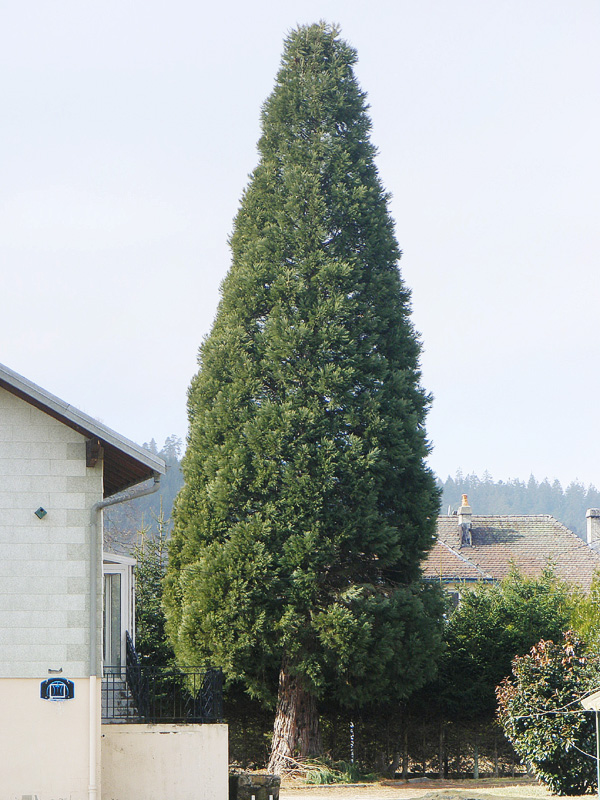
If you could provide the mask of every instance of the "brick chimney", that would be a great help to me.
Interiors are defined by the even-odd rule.
[[[586,524],[587,544],[595,549],[600,549],[600,509],[593,508],[586,511]]]
[[[466,494],[462,494],[462,504],[458,511],[458,523],[461,545],[472,546],[471,524],[472,513],[471,508],[468,503],[468,498]]]

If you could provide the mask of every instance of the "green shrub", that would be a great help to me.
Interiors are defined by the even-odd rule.
[[[596,785],[595,741],[595,727],[592,713],[584,713],[579,700],[585,693],[598,685],[598,660],[585,657],[583,643],[570,631],[564,634],[564,643],[556,644],[551,641],[540,641],[528,654],[513,660],[513,677],[505,679],[497,689],[499,720],[507,737],[520,757],[533,769],[540,780],[554,793],[560,795],[578,795],[586,792]]]

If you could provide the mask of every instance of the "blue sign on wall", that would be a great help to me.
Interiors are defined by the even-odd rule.
[[[41,684],[40,691],[40,695],[42,699],[54,701],[60,701],[74,698],[74,682],[63,678],[53,678],[45,680]]]

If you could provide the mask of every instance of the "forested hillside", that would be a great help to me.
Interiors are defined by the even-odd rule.
[[[440,513],[445,514],[456,510],[460,506],[462,494],[467,494],[474,514],[550,514],[585,540],[585,513],[587,509],[600,507],[600,492],[592,485],[586,487],[578,481],[573,481],[564,490],[558,479],[550,483],[546,478],[539,483],[533,475],[526,481],[515,479],[507,481],[494,481],[489,473],[485,472],[481,478],[474,474],[464,476],[459,469],[454,478],[448,477],[445,481],[437,480],[442,492]],[[154,440],[143,445],[148,449],[164,458],[168,466],[167,474],[162,478],[159,492],[129,503],[107,509],[105,526],[109,542],[123,543],[123,549],[128,550],[130,545],[135,543],[135,534],[143,526],[155,530],[162,509],[163,517],[169,532],[172,505],[183,483],[181,470],[182,440],[175,436],[169,436],[160,450]]]
[[[441,514],[451,513],[459,507],[462,493],[467,494],[473,514],[496,514],[500,515],[523,514],[547,514],[551,515],[585,540],[585,517],[586,509],[600,507],[600,493],[592,484],[586,488],[581,482],[572,481],[564,491],[558,479],[550,483],[546,478],[539,483],[532,475],[527,482],[516,479],[508,481],[494,481],[487,471],[481,478],[473,474],[464,476],[459,470],[454,478],[448,477],[445,482],[439,482],[442,492]]]
[[[104,520],[105,537],[108,549],[117,552],[130,552],[138,543],[138,534],[141,529],[157,532],[159,524],[163,524],[165,532],[171,532],[171,512],[176,496],[183,484],[183,478],[181,470],[182,440],[174,435],[168,437],[160,451],[155,440],[142,444],[145,448],[162,457],[167,465],[167,472],[161,479],[159,492],[126,503],[106,508]]]

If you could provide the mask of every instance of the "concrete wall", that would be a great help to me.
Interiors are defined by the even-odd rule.
[[[85,437],[8,392],[0,388],[0,678],[48,678],[48,669],[62,669],[66,678],[87,677],[88,671],[90,508],[102,497],[102,463],[93,469],[86,467]],[[41,506],[49,513],[39,520],[33,512]]]
[[[96,468],[86,468],[86,438],[7,391],[0,389],[0,712],[5,725],[0,726],[0,800],[11,800],[29,795],[40,800],[83,800],[88,797],[90,724],[89,652],[89,612],[91,507],[102,498],[103,472],[101,461]],[[53,676],[50,669],[75,682],[75,699],[54,702],[40,699],[40,682]],[[97,530],[98,587],[101,591],[101,530]],[[100,754],[100,713],[94,721]],[[101,606],[98,602],[97,640],[100,644]],[[42,520],[33,514],[41,505],[48,513]],[[98,710],[100,706],[100,682],[96,681],[95,696]]]
[[[227,724],[190,725],[114,725],[102,725],[102,800],[226,800],[228,793],[228,735]]]
[[[40,699],[40,681],[29,679],[2,679],[0,683],[0,709],[3,723],[0,727],[0,800],[19,800],[28,795],[39,800],[87,800],[89,779],[89,680],[75,680],[75,698],[67,701],[49,701]],[[96,700],[99,708],[100,690],[98,681]],[[99,764],[100,746],[98,746],[97,759]],[[98,718],[98,744],[100,723]]]

